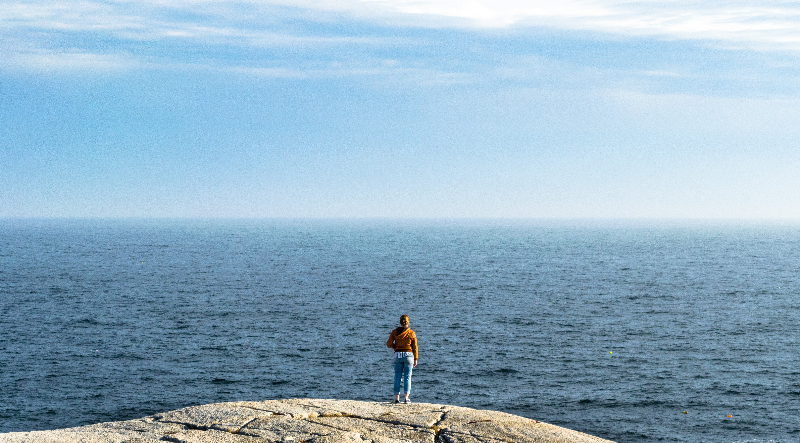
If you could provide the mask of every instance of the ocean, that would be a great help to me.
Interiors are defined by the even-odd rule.
[[[381,401],[392,399],[392,351],[384,345],[401,314],[408,314],[419,341],[420,361],[413,375],[411,400],[509,412],[621,442],[798,442],[800,434],[800,226],[780,223],[678,222],[326,220],[11,220],[0,221],[0,432],[43,430],[136,418],[193,405],[217,402],[308,397]]]

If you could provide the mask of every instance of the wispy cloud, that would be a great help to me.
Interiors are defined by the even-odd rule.
[[[81,71],[89,70],[106,72],[111,71],[116,71],[133,68],[142,65],[139,61],[121,55],[92,53],[75,50],[57,53],[45,51],[40,51],[16,54],[6,61],[13,67],[30,71],[46,72],[55,70],[62,71],[66,70]]]
[[[343,14],[363,20],[397,20],[405,25],[497,28],[543,26],[553,28],[605,32],[626,35],[655,35],[678,39],[689,38],[751,43],[760,46],[771,44],[777,49],[800,49],[800,3],[777,0],[764,0],[755,5],[747,0],[721,1],[654,0],[635,1],[607,0],[387,0],[245,0],[234,2],[202,0],[179,1],[165,0],[107,2],[7,2],[0,11],[0,22],[8,29],[30,28],[42,30],[83,31],[109,31],[142,38],[173,37],[213,38],[221,36],[240,37],[242,33],[252,41],[267,40],[252,37],[257,30],[265,31],[278,21],[274,14],[287,12],[275,8],[291,8],[297,18],[325,21],[334,19],[330,14]]]
[[[473,26],[493,28],[503,27],[540,26],[563,29],[593,31],[624,35],[648,35],[679,39],[698,39],[737,43],[761,49],[800,50],[800,3],[777,0],[762,1],[755,5],[749,1],[684,1],[654,0],[646,1],[590,0],[483,0],[479,1],[441,0],[362,0],[383,5],[401,13],[434,16],[460,20],[441,23],[446,26]]]
[[[139,59],[139,66],[151,65],[155,59],[166,65],[195,64],[191,54],[200,54],[200,58],[221,62],[205,53],[215,53],[224,57],[226,52],[262,50],[282,51],[289,58],[298,51],[348,47],[366,48],[406,46],[416,44],[409,39],[387,35],[356,34],[324,29],[334,19],[317,15],[336,10],[343,11],[335,2],[312,4],[285,2],[236,2],[186,1],[176,2],[155,0],[138,2],[13,2],[0,9],[0,53],[5,56],[0,68],[93,68],[106,70],[114,66],[133,66],[132,59]],[[253,66],[266,72],[282,73],[293,72],[295,68]]]
[[[0,71],[16,71],[46,73],[59,72],[79,72],[83,71],[104,72],[122,71],[144,66],[142,60],[123,52],[104,52],[92,51],[77,47],[44,48],[25,40],[15,39],[4,39],[0,44],[0,52],[2,59],[0,66]]]
[[[462,30],[470,35],[491,35],[499,28],[500,34],[523,36],[534,30],[601,33],[611,39],[638,37],[668,41],[690,41],[716,48],[744,48],[757,51],[800,53],[800,3],[766,0],[755,5],[745,0],[723,1],[653,0],[636,1],[602,0],[242,0],[236,2],[212,0],[12,1],[0,8],[0,68],[98,69],[103,70],[140,66],[195,66],[205,63],[223,70],[236,70],[280,77],[315,77],[328,73],[332,76],[420,73],[459,82],[470,69],[456,62],[449,66],[447,58],[420,49],[441,44],[425,40],[432,35],[414,31]],[[525,77],[528,67],[498,63],[496,72],[513,77]],[[655,72],[671,70],[656,66],[641,70],[656,78]],[[398,60],[394,67],[382,64],[389,58]]]
[[[276,12],[264,5],[254,9],[235,7],[221,7],[224,3],[194,6],[190,3],[144,2],[133,4],[101,4],[89,2],[71,3],[49,2],[45,5],[24,3],[12,3],[0,11],[0,23],[4,24],[5,34],[40,32],[96,32],[129,39],[151,41],[169,38],[190,39],[209,41],[232,40],[244,45],[358,44],[369,44],[377,42],[375,38],[355,36],[292,34],[289,30],[280,33],[275,30],[280,22],[273,17],[269,20],[261,20]]]

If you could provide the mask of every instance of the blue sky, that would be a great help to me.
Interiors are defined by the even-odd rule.
[[[379,0],[177,1],[169,0],[42,2],[10,0],[0,7],[0,217],[416,217],[800,219],[800,3],[781,1],[531,1]]]

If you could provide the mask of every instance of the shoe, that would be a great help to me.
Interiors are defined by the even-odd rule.
[[[409,404],[412,402],[408,399],[405,399],[404,402],[405,404]]]
[[[399,399],[396,399],[392,402],[396,404],[401,402],[399,400]]]

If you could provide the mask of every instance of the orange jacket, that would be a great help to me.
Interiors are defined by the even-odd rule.
[[[418,359],[417,339],[414,331],[409,328],[404,328],[400,327],[393,330],[386,344],[388,348],[393,348],[397,352],[413,352],[415,361]]]

